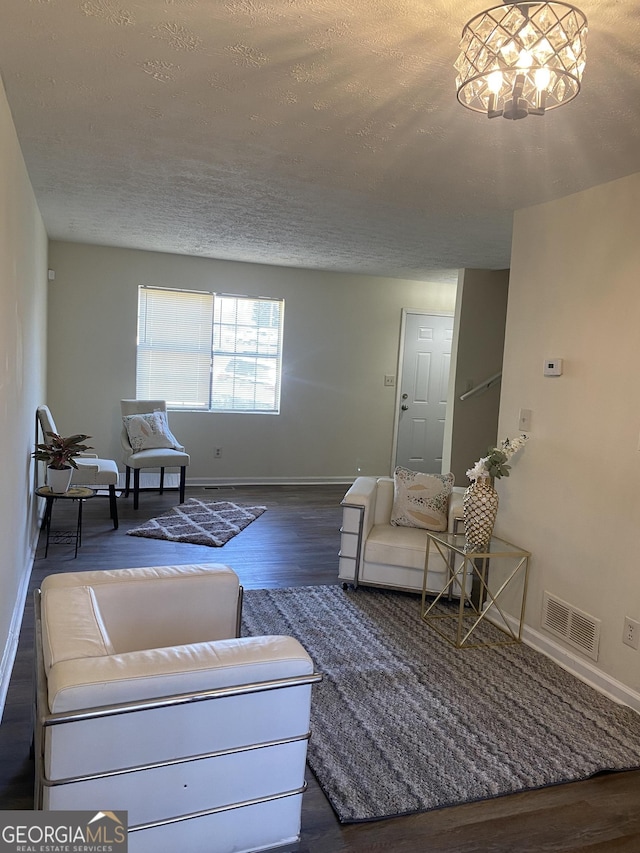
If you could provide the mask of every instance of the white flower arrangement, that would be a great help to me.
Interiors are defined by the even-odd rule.
[[[516,452],[522,448],[528,439],[527,434],[521,434],[513,439],[506,438],[501,442],[500,447],[488,448],[488,455],[479,459],[466,473],[467,477],[473,481],[483,478],[499,478],[509,476],[511,466],[506,463]]]

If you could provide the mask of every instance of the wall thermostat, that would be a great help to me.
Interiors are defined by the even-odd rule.
[[[562,375],[563,370],[562,368],[563,360],[560,358],[554,358],[550,359],[546,359],[544,363],[544,376],[557,376]]]

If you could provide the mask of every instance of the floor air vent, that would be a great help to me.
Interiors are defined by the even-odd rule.
[[[592,659],[597,661],[598,657],[600,630],[600,620],[573,607],[545,591],[543,599],[542,627],[560,638]]]

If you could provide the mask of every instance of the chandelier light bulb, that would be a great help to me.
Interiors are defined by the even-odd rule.
[[[494,71],[489,75],[487,79],[487,83],[489,90],[493,93],[497,95],[502,87],[503,83],[503,76],[501,71]]]
[[[513,119],[542,114],[569,102],[579,94],[586,57],[587,18],[579,9],[569,3],[559,2],[528,2],[519,3],[506,2],[478,14],[463,27],[459,56],[455,64],[458,74],[456,83],[458,100],[465,107],[493,118],[498,116]]]
[[[536,86],[539,91],[547,90],[551,79],[551,73],[548,68],[543,67],[536,70],[534,77]]]
[[[518,61],[517,66],[520,69],[527,69],[531,67],[533,63],[533,57],[530,51],[526,50],[523,48],[520,52]]]

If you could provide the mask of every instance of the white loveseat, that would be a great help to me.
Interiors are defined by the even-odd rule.
[[[37,695],[35,737],[36,773],[35,808],[47,810],[128,810],[130,853],[237,853],[293,843],[299,835],[312,683],[319,680],[309,656],[295,638],[280,636],[237,638],[242,594],[236,574],[226,566],[207,564],[70,573],[47,576],[36,598]]]
[[[394,499],[394,480],[390,477],[359,477],[348,490],[342,502],[343,510],[339,559],[339,577],[345,584],[366,585],[412,591],[422,591],[428,534],[426,530],[415,527],[395,526],[390,523]],[[429,571],[427,579],[427,591],[436,594],[443,590],[449,577],[449,567],[432,544],[429,559]],[[464,488],[454,487],[448,502],[448,532],[462,532]]]

